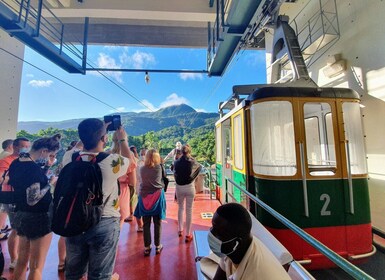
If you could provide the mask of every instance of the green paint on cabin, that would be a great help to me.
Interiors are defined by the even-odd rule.
[[[233,176],[232,180],[239,186],[244,189],[246,189],[246,175],[237,171],[233,170],[232,175]],[[238,188],[234,187],[233,188],[233,195],[238,203],[242,202],[242,193]],[[230,182],[229,185],[231,185]]]
[[[322,227],[333,226],[354,225],[370,223],[370,210],[369,203],[368,182],[366,178],[358,179],[353,179],[353,192],[355,213],[351,215],[348,191],[348,180],[308,180],[307,182],[309,213],[309,217],[305,217],[304,204],[304,197],[302,184],[302,180],[276,181],[254,178],[256,192],[256,196],[295,224],[302,228]],[[275,228],[285,228],[278,221],[265,211],[258,207],[257,218],[265,225]]]
[[[216,166],[216,179],[217,177],[216,181],[217,179],[216,183],[218,186],[222,187],[222,168],[223,168],[221,164],[217,163]]]

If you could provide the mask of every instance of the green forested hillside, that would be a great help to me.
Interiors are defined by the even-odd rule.
[[[138,149],[143,148],[155,148],[159,149],[162,156],[166,155],[169,151],[175,147],[175,143],[179,140],[183,144],[189,143],[192,148],[193,154],[198,160],[203,161],[214,162],[214,148],[215,144],[214,131],[214,123],[218,118],[218,114],[197,112],[192,108],[186,105],[178,105],[161,109],[155,112],[135,113],[125,113],[121,114],[123,124],[129,136],[129,141],[130,145],[135,145]],[[63,134],[62,143],[63,150],[58,153],[59,160],[71,141],[78,139],[77,126],[81,120],[69,120],[52,124],[47,128],[47,123],[34,122],[33,123],[34,128],[32,132],[28,130],[20,130],[17,135],[19,137],[26,137],[32,141],[40,137],[49,136],[59,133]],[[70,128],[63,128],[63,123],[70,124]],[[41,123],[40,129],[36,130]]]

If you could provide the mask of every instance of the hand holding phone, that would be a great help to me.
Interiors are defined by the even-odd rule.
[[[121,116],[119,115],[106,115],[108,116],[104,116],[104,122],[110,124],[107,127],[107,132],[110,131],[114,131],[121,127]]]

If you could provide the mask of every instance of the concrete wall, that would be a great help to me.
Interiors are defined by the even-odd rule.
[[[0,102],[1,106],[0,113],[0,143],[6,139],[13,139],[16,137],[16,133],[18,117],[19,102],[22,68],[22,61],[12,56],[3,50],[5,50],[19,57],[24,58],[24,45],[10,36],[2,30],[0,30],[0,67],[1,71],[0,80]]]
[[[373,225],[385,232],[385,219],[383,219],[385,212],[385,93],[385,36],[383,18],[385,11],[385,2],[378,0],[365,1],[359,0],[336,0],[340,33],[340,38],[309,67],[310,75],[319,86],[346,87],[354,89],[361,95],[362,103],[365,107],[362,109],[370,180],[369,182]],[[300,26],[304,24],[319,8],[321,2],[316,0],[300,0],[293,4],[284,4],[280,13],[288,14],[292,20],[296,15]],[[347,64],[347,71],[333,78],[329,78],[324,75],[323,70],[327,65],[328,58],[336,54],[340,54]],[[271,35],[267,34],[267,48],[271,47]],[[334,1],[321,0],[323,4],[333,5]],[[270,64],[270,50],[267,50],[267,65]],[[266,72],[269,76],[269,66]]]

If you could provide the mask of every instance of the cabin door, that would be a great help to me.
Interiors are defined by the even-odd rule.
[[[232,165],[233,161],[232,148],[232,142],[231,123],[230,119],[225,121],[222,125],[222,149],[223,167],[223,171],[222,182],[223,190],[221,196],[221,202],[231,202],[232,200],[228,197],[227,193],[233,193],[233,187],[231,183],[226,183],[225,177],[232,179]],[[227,191],[226,188],[226,184],[227,186]]]

